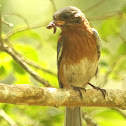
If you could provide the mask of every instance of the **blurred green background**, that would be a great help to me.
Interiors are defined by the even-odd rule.
[[[126,89],[126,24],[126,0],[74,0],[14,0],[0,0],[2,3],[2,17],[4,21],[2,25],[2,37],[6,38],[8,34],[18,31],[21,29],[28,29],[17,33],[9,38],[8,41],[15,49],[18,52],[23,56],[35,62],[44,69],[48,70],[56,74],[57,73],[56,58],[56,54],[57,38],[61,31],[59,28],[54,36],[52,28],[51,30],[46,29],[46,25],[52,20],[52,16],[55,11],[66,6],[75,6],[82,10],[89,21],[91,26],[95,28],[98,31],[102,41],[102,49],[101,58],[99,64],[99,73],[98,77],[93,79],[92,83],[104,88],[119,89]],[[63,126],[64,120],[64,107],[58,108],[50,107],[32,106],[16,105],[4,104],[0,104],[0,126],[9,126],[8,122],[2,115],[2,110],[19,126]],[[30,84],[39,87],[43,85],[38,82],[26,72],[13,60],[11,56],[4,52],[0,52],[0,83],[10,84]],[[89,115],[99,126],[126,126],[126,112],[115,109],[107,108],[83,108]],[[54,75],[32,67],[42,77],[50,82],[54,87],[58,87],[57,77]],[[9,23],[10,27],[5,23]],[[39,28],[31,28],[37,26]]]

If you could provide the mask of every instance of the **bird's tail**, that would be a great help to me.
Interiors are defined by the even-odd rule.
[[[82,126],[81,117],[81,112],[80,107],[78,107],[70,108],[66,107],[66,113],[65,126]]]

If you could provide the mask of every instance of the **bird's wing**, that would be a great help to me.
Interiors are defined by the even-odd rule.
[[[96,39],[97,45],[98,58],[100,58],[101,50],[101,41],[98,33],[95,29],[91,29],[93,30],[93,33]]]
[[[63,45],[63,40],[59,39],[62,37],[60,35],[59,38],[57,45],[57,63],[58,75],[58,79],[60,88],[63,88],[63,86],[59,78],[59,69],[60,63],[62,59],[62,55]]]
[[[98,33],[95,29],[91,29],[93,30],[93,33],[96,39],[97,46],[98,58],[99,59],[100,58],[101,50],[101,41]],[[98,67],[95,74],[97,77],[98,71]]]
[[[63,46],[63,42],[58,42],[57,47],[57,63],[58,67],[59,67],[62,57],[62,52]]]

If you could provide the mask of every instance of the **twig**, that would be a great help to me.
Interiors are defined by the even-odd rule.
[[[126,41],[125,37],[120,33],[116,35],[124,42]]]
[[[120,15],[121,17],[122,13],[123,12],[116,11],[111,13],[110,13],[104,16],[98,17],[92,17],[87,19],[91,21],[92,20],[102,20],[107,19],[113,16]]]
[[[83,118],[86,122],[88,126],[98,126],[98,124],[92,119],[91,118],[87,113],[88,112],[82,111],[82,116]]]
[[[28,27],[29,25],[28,20],[23,16],[17,13],[6,13],[2,15],[5,16],[16,16],[23,20],[26,24]]]
[[[20,29],[13,31],[9,32],[4,39],[5,40],[9,40],[10,38],[10,37],[14,36],[14,35],[24,31],[35,29],[46,26],[48,24],[44,23],[46,24],[37,25],[37,26],[28,27],[24,27]]]
[[[4,43],[3,46],[3,51],[7,52],[10,56],[11,55],[14,60],[26,71],[35,79],[39,82],[46,86],[47,87],[52,87],[50,83],[49,85],[49,82],[40,77],[37,73],[30,68],[27,63],[25,63],[23,59],[22,60],[22,56],[21,58],[20,55],[11,47],[10,47]]]
[[[51,74],[55,76],[56,76],[58,75],[48,70],[44,69],[34,62],[28,59],[23,59],[26,63],[36,68],[37,69],[41,70],[47,73]]]
[[[41,70],[45,72],[53,75],[53,76],[57,76],[58,75],[54,73],[41,67],[36,63],[31,60],[24,57],[20,54],[16,52],[11,45],[11,49],[14,51],[15,51],[16,55],[17,53],[18,57],[20,57],[22,60],[23,61],[29,65],[37,69]],[[0,49],[3,50],[5,49]],[[4,47],[3,46],[3,48],[4,48]]]
[[[13,27],[14,25],[12,23],[5,21],[3,17],[2,18],[2,23],[3,23],[9,27]]]
[[[108,81],[109,74],[110,75],[113,71],[114,69],[120,61],[122,57],[123,56],[120,56],[116,58],[114,62],[113,60],[113,62],[110,69],[109,70],[105,75],[103,80],[102,84],[98,85],[101,87],[104,87]],[[118,60],[117,61],[117,59],[118,59]]]
[[[35,68],[43,71],[47,73],[51,74],[55,76],[56,76],[58,75],[54,73],[41,67],[36,63],[31,60],[24,57],[20,54],[15,51],[18,56],[26,63],[31,66]],[[11,47],[12,49],[12,46]],[[13,48],[13,50],[14,50],[14,49]]]
[[[53,11],[55,12],[57,10],[56,7],[54,0],[50,0],[51,3],[53,7]]]
[[[24,58],[22,55],[18,54],[22,59],[23,61],[29,65],[34,67],[35,68],[43,71],[47,73],[51,74],[55,76],[56,76],[58,75],[54,73],[41,67],[36,63],[29,59]]]
[[[102,0],[100,1],[88,8],[83,11],[84,13],[87,12],[88,12],[93,9],[97,7],[102,4],[104,4],[102,3],[106,1],[107,0]]]
[[[13,119],[12,121],[12,118],[8,115],[6,113],[3,109],[0,109],[0,115],[12,126],[17,126],[16,121],[15,123]]]
[[[18,104],[25,105],[45,106],[57,106],[55,107],[62,106],[66,106],[73,107],[77,106],[94,107],[117,107],[122,109],[126,109],[126,90],[122,90],[114,89],[115,90],[110,89],[106,89],[106,96],[104,100],[102,93],[101,92],[96,90],[97,89],[87,89],[86,92],[82,91],[82,98],[80,98],[80,96],[79,92],[72,89],[67,90],[65,89],[47,88],[39,87],[35,87],[30,85],[22,84],[16,85],[12,85],[0,84],[0,103]]]

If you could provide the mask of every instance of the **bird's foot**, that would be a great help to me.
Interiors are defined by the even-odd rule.
[[[106,90],[99,87],[96,87],[90,83],[87,83],[95,89],[98,90],[100,90],[105,100]]]
[[[83,96],[81,90],[84,90],[86,93],[86,89],[84,88],[72,86],[74,90],[78,91],[81,99],[83,98]]]

